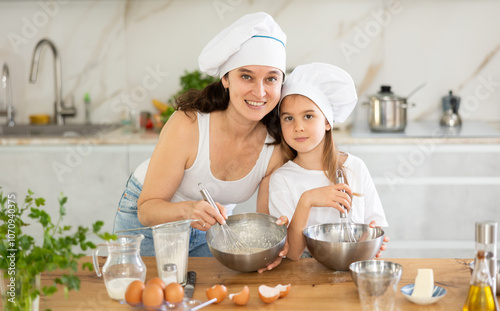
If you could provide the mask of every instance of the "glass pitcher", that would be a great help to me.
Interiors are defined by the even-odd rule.
[[[99,244],[93,252],[93,260],[95,271],[99,277],[103,276],[105,284],[109,297],[116,300],[125,300],[125,291],[130,283],[137,280],[145,281],[146,273],[146,266],[140,256],[140,245],[145,236],[141,234],[138,235],[132,235],[118,236],[116,241],[109,241],[104,244]],[[99,251],[102,246],[106,246],[108,251],[108,256],[101,273],[97,258]]]

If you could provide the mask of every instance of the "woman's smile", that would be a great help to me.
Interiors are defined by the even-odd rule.
[[[267,103],[264,101],[255,101],[245,100],[245,102],[251,106],[256,107],[260,107],[265,105]]]

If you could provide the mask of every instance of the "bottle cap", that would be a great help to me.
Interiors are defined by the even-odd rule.
[[[475,231],[475,233],[476,243],[485,244],[496,244],[497,238],[497,223],[493,221],[484,221],[480,222],[476,222]]]
[[[167,263],[169,264],[165,264],[162,266],[162,270],[165,272],[177,271],[175,270],[177,270],[176,265],[175,263]]]

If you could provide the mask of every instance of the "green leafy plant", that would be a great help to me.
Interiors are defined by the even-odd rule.
[[[187,91],[191,89],[202,90],[208,85],[218,81],[219,79],[200,72],[199,70],[189,71],[186,70],[183,76],[180,77],[180,83],[181,89],[168,99],[169,106],[166,110],[161,113],[162,121],[165,123],[175,110],[173,107],[175,102],[176,97],[180,96]]]
[[[105,240],[114,240],[117,236],[107,233],[101,233],[101,229],[104,223],[100,221],[96,221],[91,228],[80,226],[72,233],[72,227],[67,225],[63,226],[61,222],[66,213],[65,205],[68,199],[61,194],[59,198],[59,217],[54,224],[50,215],[42,208],[45,204],[45,198],[35,198],[33,191],[29,190],[21,207],[18,206],[17,199],[14,194],[5,195],[0,191],[0,218],[2,222],[0,226],[0,235],[2,239],[0,243],[0,268],[3,272],[2,277],[8,281],[7,292],[11,294],[3,298],[4,310],[31,310],[31,303],[40,293],[33,280],[42,273],[47,273],[58,269],[64,272],[62,276],[55,278],[52,284],[42,288],[43,294],[49,296],[56,292],[58,285],[62,285],[67,298],[68,290],[80,290],[80,279],[74,275],[78,268],[78,259],[86,255],[72,250],[77,246],[83,251],[96,248],[95,244],[87,239],[89,234],[95,234]],[[23,228],[30,225],[22,220],[22,216],[26,213],[30,213],[26,216],[41,225],[43,232],[43,240],[41,245],[36,245],[35,238],[23,232]],[[93,264],[84,262],[82,269],[93,270]]]
[[[202,90],[208,85],[218,81],[219,79],[200,72],[199,70],[189,71],[186,70],[183,76],[180,77],[180,81],[181,89],[168,100],[169,103],[172,104],[175,102],[175,98],[187,91],[191,89]]]
[[[167,109],[161,113],[161,119],[164,125],[167,122],[170,117],[175,111],[175,110],[170,104]]]

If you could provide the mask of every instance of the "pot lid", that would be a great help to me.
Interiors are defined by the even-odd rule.
[[[399,96],[395,95],[391,90],[391,86],[387,85],[381,85],[380,91],[376,94],[370,96],[370,99],[375,98],[373,99],[384,100],[397,100],[404,101],[407,99],[406,98]]]

